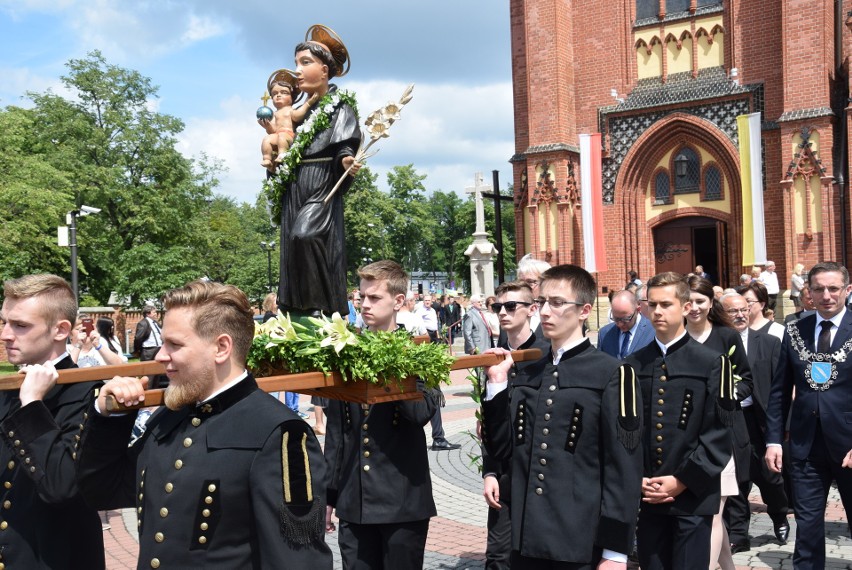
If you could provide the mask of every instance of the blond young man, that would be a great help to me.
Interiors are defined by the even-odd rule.
[[[66,350],[66,343],[77,314],[77,303],[70,285],[62,278],[52,275],[29,275],[4,282],[4,299],[2,309],[2,338],[9,362],[21,366],[26,375],[21,389],[0,392],[0,426],[5,444],[0,449],[0,463],[3,467],[0,501],[4,506],[0,516],[0,563],[7,568],[25,568],[29,570],[73,570],[86,568],[101,569],[105,566],[101,524],[96,510],[86,505],[80,495],[75,476],[75,463],[86,410],[94,397],[95,383],[55,385],[58,370],[77,367]]]
[[[409,570],[422,569],[429,521],[436,513],[432,490],[424,427],[437,409],[437,397],[428,391],[422,400],[384,403],[368,405],[332,400],[327,411],[328,419],[325,454],[330,470],[329,505],[326,517],[326,530],[334,530],[331,516],[333,508],[341,522],[338,539],[344,569]],[[383,259],[359,269],[363,319],[369,331],[397,331],[396,315],[405,301],[408,276],[398,263]]]
[[[155,359],[164,365],[170,381],[164,395],[166,404],[151,416],[144,435],[130,447],[126,446],[134,420],[133,414],[111,414],[106,401],[110,397],[124,404],[143,402],[147,379],[117,377],[105,383],[90,411],[77,469],[81,491],[89,503],[101,509],[136,507],[139,542],[138,568],[166,568],[277,569],[282,567],[332,569],[332,555],[324,540],[326,472],[321,449],[310,427],[271,395],[264,393],[244,367],[254,332],[253,310],[244,293],[235,287],[211,282],[195,281],[164,295],[163,345]]]
[[[625,569],[633,538],[633,532],[640,495],[641,468],[639,391],[631,368],[595,349],[583,334],[583,324],[591,312],[597,288],[591,275],[579,266],[563,265],[551,268],[542,275],[537,303],[544,335],[550,342],[550,350],[541,360],[517,370],[508,352],[497,347],[491,351],[505,356],[503,363],[487,368],[488,383],[483,404],[484,419],[483,442],[491,457],[511,462],[512,569]]]

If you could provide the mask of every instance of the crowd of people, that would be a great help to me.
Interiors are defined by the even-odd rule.
[[[852,322],[846,301],[852,290],[846,268],[831,261],[797,269],[796,312],[783,328],[766,315],[772,299],[764,280],[752,280],[737,289],[717,290],[705,274],[660,273],[642,283],[635,274],[612,298],[610,321],[591,344],[586,325],[598,292],[592,276],[579,266],[549,266],[527,258],[516,280],[500,284],[492,298],[421,300],[408,289],[408,275],[395,261],[380,261],[361,268],[359,287],[351,293],[355,326],[375,331],[404,329],[443,342],[452,327],[460,326],[467,353],[491,352],[504,358],[482,372],[483,495],[488,509],[487,568],[624,568],[633,554],[642,568],[733,568],[732,553],[749,549],[749,492],[757,484],[779,543],[789,540],[791,511],[797,520],[794,568],[822,568],[825,564],[825,510],[829,487],[835,482],[845,505],[852,498],[852,430],[847,423]],[[57,370],[124,362],[111,320],[80,315],[69,284],[55,275],[29,275],[4,283],[2,339],[10,362],[22,366],[22,387],[0,394],[4,475],[0,562],[7,568],[58,569],[105,568],[99,510],[134,507],[139,525],[139,568],[330,568],[332,557],[323,535],[336,529],[344,568],[422,569],[430,519],[436,515],[424,425],[432,421],[433,451],[452,449],[440,426],[441,391],[425,388],[423,400],[365,405],[334,400],[318,403],[326,418],[313,429],[288,406],[262,392],[244,364],[254,333],[254,313],[244,293],[229,285],[198,281],[165,293],[163,324],[148,310],[146,327],[158,346],[151,356],[166,367],[165,406],[153,411],[139,434],[137,414],[114,413],[111,398],[126,405],[142,403],[149,378],[117,377],[105,383],[57,384]],[[514,363],[511,350],[540,348],[542,359]],[[315,436],[325,430],[324,449]]]

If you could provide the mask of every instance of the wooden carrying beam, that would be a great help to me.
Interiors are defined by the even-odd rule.
[[[258,386],[266,392],[287,391],[368,404],[400,400],[410,400],[422,398],[422,394],[416,390],[416,380],[411,378],[385,386],[363,381],[345,381],[339,373],[306,372],[257,378]],[[91,367],[58,371],[58,385],[111,379],[116,376],[140,376],[161,374],[165,372],[163,365],[155,361],[146,361],[118,365]],[[504,357],[491,354],[457,356],[450,369],[455,370],[494,365],[502,361]],[[117,404],[107,406],[112,411],[163,405],[163,389],[146,390],[144,403],[126,408]],[[0,376],[0,390],[10,390],[19,388],[23,380],[23,373]],[[539,349],[512,351],[512,359],[517,362],[536,360],[542,356]]]

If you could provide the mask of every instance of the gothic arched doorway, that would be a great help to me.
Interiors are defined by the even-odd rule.
[[[726,284],[730,282],[727,261],[727,224],[709,217],[697,216],[680,217],[653,229],[655,272],[674,271],[684,274],[692,272],[696,265],[701,265],[714,284]]]

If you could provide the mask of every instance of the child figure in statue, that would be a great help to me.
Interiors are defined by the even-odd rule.
[[[302,105],[296,109],[292,108],[293,101],[299,97],[300,93],[294,72],[286,69],[282,69],[273,73],[268,82],[268,89],[275,111],[271,119],[258,119],[258,124],[266,130],[268,134],[262,140],[261,149],[263,158],[261,165],[272,171],[281,163],[294,138],[294,130],[296,125],[302,122],[311,106],[320,98],[314,94]],[[274,163],[272,156],[277,153]]]

